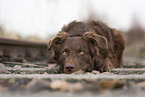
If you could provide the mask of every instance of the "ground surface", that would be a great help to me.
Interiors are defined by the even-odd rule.
[[[88,72],[86,73],[82,71],[81,70],[75,73],[71,74],[59,74],[57,73],[58,67],[55,66],[55,64],[46,64],[42,62],[37,63],[31,62],[20,63],[16,62],[4,62],[0,63],[0,97],[43,97],[56,97],[66,97],[64,96],[73,97],[95,97],[96,95],[99,97],[144,97],[145,93],[145,64],[144,60],[140,61],[137,61],[129,59],[127,61],[125,60],[123,68],[118,68],[112,69],[110,73],[109,72],[101,73],[97,71]]]

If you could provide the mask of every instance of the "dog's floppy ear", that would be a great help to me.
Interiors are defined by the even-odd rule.
[[[103,36],[97,34],[93,31],[89,31],[91,32],[86,32],[83,34],[83,38],[93,45],[96,45],[100,47],[101,48],[108,48],[108,44],[107,39]]]
[[[94,47],[97,54],[98,56],[100,52],[101,53],[104,55],[105,58],[107,56],[108,42],[106,38],[104,36],[96,34],[94,31],[88,31],[90,32],[85,32],[82,37],[84,39],[90,44],[92,44],[90,45]]]
[[[68,34],[65,32],[60,32],[55,36],[57,37],[55,37],[51,40],[49,41],[48,46],[48,50],[49,50],[54,46],[61,43],[62,41],[68,37]]]

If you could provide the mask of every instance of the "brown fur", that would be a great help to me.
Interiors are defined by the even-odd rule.
[[[64,26],[61,31],[57,34],[55,38],[50,41],[49,40],[48,49],[53,49],[53,55],[54,59],[56,62],[60,67],[60,72],[71,73],[81,69],[85,71],[99,70],[100,72],[109,71],[110,71],[111,68],[118,67],[122,66],[122,56],[124,48],[124,36],[122,32],[110,28],[101,22],[99,21],[80,22],[79,22],[74,21],[67,25],[69,26]],[[65,68],[67,68],[68,64],[72,66],[74,66],[73,67],[72,71],[68,72]],[[81,52],[77,53],[78,49]],[[64,49],[66,50],[64,53],[63,50]]]

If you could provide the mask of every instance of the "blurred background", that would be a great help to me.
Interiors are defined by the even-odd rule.
[[[113,28],[115,28],[124,32],[126,36],[126,47],[124,55],[125,59],[129,57],[131,61],[135,58],[144,59],[145,57],[145,44],[144,46],[145,38],[145,11],[144,13],[145,5],[145,0],[0,0],[0,37],[24,40],[42,42],[46,43],[60,31],[63,26],[68,24],[70,22],[75,20],[78,21],[84,21],[88,19],[88,18],[91,19],[100,20],[104,22],[109,26]]]

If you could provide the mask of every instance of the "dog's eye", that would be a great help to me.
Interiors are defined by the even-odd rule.
[[[79,52],[81,56],[82,55],[84,54],[84,51],[81,51]]]
[[[65,51],[61,54],[66,55],[67,55],[67,52]]]

